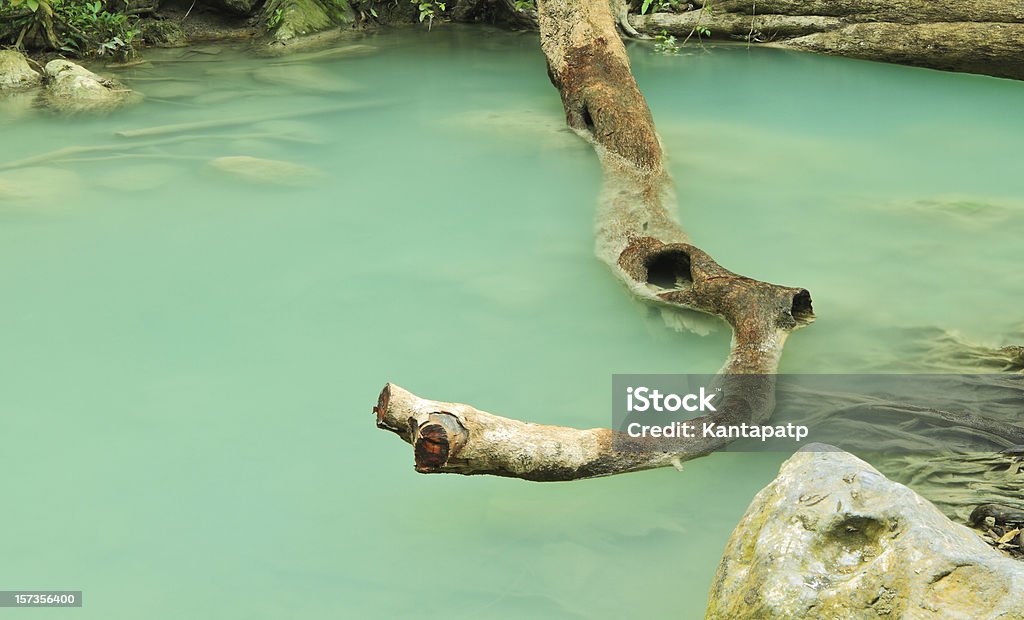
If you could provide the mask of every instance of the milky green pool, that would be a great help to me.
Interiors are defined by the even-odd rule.
[[[146,104],[105,118],[64,120],[32,114],[18,101],[0,102],[0,165],[67,146],[114,146],[0,172],[0,589],[83,589],[83,609],[32,611],[38,618],[556,618],[699,617],[725,541],[755,492],[773,477],[782,454],[721,454],[669,470],[568,484],[414,474],[411,448],[374,426],[369,407],[389,379],[428,397],[467,402],[511,417],[578,426],[609,425],[611,373],[714,372],[729,346],[725,329],[706,336],[674,332],[635,304],[592,254],[591,222],[601,177],[594,153],[563,127],[559,98],[547,80],[535,35],[439,27],[368,36],[373,54],[287,65],[217,49],[153,51],[153,65],[118,71],[126,83],[150,95]],[[633,46],[634,68],[665,142],[681,199],[680,215],[695,241],[736,272],[811,290],[819,322],[790,339],[782,367],[787,372],[904,370],[923,328],[955,329],[966,340],[998,344],[1020,330],[1024,223],[1024,83],[740,47],[667,57]],[[264,120],[185,134],[204,137],[126,148],[151,138],[120,138],[115,131],[238,117]],[[280,160],[309,168],[275,186],[273,173],[239,178],[209,162],[234,155]],[[268,117],[334,106],[348,110],[282,119]]]

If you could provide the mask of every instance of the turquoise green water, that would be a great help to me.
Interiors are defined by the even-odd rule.
[[[141,106],[104,118],[63,120],[32,114],[15,101],[0,104],[0,163],[71,146],[114,146],[0,172],[0,464],[4,493],[0,518],[0,589],[82,589],[85,608],[31,612],[39,617],[114,618],[525,617],[699,617],[725,541],[755,492],[772,478],[784,455],[720,454],[688,464],[685,472],[657,471],[578,483],[542,485],[502,479],[416,475],[409,446],[375,428],[369,407],[389,379],[428,397],[463,401],[509,416],[577,426],[608,425],[611,373],[714,372],[723,361],[729,335],[674,333],[634,304],[592,254],[591,220],[601,178],[594,154],[561,127],[561,110],[533,36],[444,27],[369,37],[375,54],[288,65],[217,50],[153,52],[154,64],[118,73],[151,98]],[[782,367],[787,372],[898,370],[925,326],[957,331],[967,341],[997,344],[1019,331],[1024,193],[1020,164],[1024,83],[737,47],[668,58],[638,46],[630,50],[680,185],[680,213],[695,241],[736,272],[811,289],[819,321],[791,338]],[[263,121],[184,134],[201,138],[143,146],[114,132],[174,123],[252,117]],[[271,172],[240,178],[209,163],[233,155],[281,160],[310,168],[298,184],[274,185]],[[266,117],[333,105],[364,105],[347,111],[275,120]]]

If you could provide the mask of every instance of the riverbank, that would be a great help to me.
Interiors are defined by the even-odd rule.
[[[629,11],[621,0],[611,0],[620,7],[619,21],[623,36],[671,44],[660,49],[673,51],[683,44],[700,47],[710,42],[740,42],[754,46],[767,46],[952,71],[1024,80],[1024,9],[995,0],[882,2],[878,0],[843,2],[832,0],[768,0],[756,3],[702,0],[692,4],[654,3],[647,15]],[[445,23],[483,23],[514,30],[536,30],[536,11],[527,3],[506,1],[456,0],[442,10],[417,3],[332,0],[270,0],[261,3],[250,0],[167,0],[139,7],[136,0],[127,11],[132,41],[114,50],[130,62],[131,49],[250,41],[281,53],[313,47],[353,33],[393,26],[432,28]],[[30,37],[26,42],[29,56],[42,64],[65,53]]]

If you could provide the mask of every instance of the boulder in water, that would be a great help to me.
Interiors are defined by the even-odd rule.
[[[141,96],[116,81],[104,78],[70,61],[59,59],[49,62],[45,67],[47,86],[44,95],[44,102],[53,110],[64,113],[99,112],[109,111],[140,100]]]
[[[41,75],[31,68],[26,59],[20,52],[13,50],[0,50],[0,91],[13,90],[35,87],[41,83]]]
[[[777,478],[758,494],[730,538],[710,594],[707,619],[753,617],[765,619],[832,618],[856,619],[901,618],[1024,618],[1024,565],[987,546],[977,533],[946,518],[937,508],[905,486],[889,480],[870,465],[852,455],[823,444],[811,444],[784,463]]]
[[[263,6],[260,15],[260,20],[271,26],[273,43],[288,43],[298,38],[354,23],[356,18],[355,13],[347,0],[268,0]]]

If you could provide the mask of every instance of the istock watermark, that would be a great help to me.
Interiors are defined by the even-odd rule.
[[[857,453],[884,452],[891,455],[936,452],[989,453],[1022,443],[1024,427],[1019,421],[1024,413],[1024,376],[1017,374],[927,375],[629,375],[613,375],[612,406],[615,449],[624,451],[705,453],[716,450],[793,452],[809,443],[826,444]]]
[[[761,441],[780,440],[802,441],[810,435],[807,426],[796,424],[758,424],[750,422],[725,422],[728,416],[712,419],[725,405],[726,390],[760,392],[774,390],[772,382],[756,381],[699,375],[615,375],[613,398],[618,415],[621,394],[625,394],[625,406],[621,416],[616,415],[616,428],[630,439],[679,440],[681,445],[690,440],[756,439]],[[661,443],[649,449],[672,449],[671,444]],[[686,414],[705,414],[695,419],[688,418]]]
[[[730,425],[707,422],[696,423],[690,422],[677,422],[663,426],[642,424],[638,422],[630,422],[626,427],[626,434],[632,438],[670,438],[741,439],[758,439],[765,441],[775,438],[787,438],[799,442],[809,435],[808,426],[789,424],[783,425],[755,425],[743,423]]]
[[[699,394],[691,393],[682,396],[674,393],[663,394],[657,389],[651,389],[645,386],[634,387],[630,386],[626,388],[627,396],[627,412],[644,412],[650,410],[661,412],[675,412],[682,409],[688,412],[703,411],[717,411],[711,401],[717,394],[708,394],[703,386],[699,388]]]

